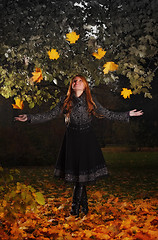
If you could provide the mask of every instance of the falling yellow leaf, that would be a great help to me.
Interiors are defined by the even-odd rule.
[[[59,57],[59,53],[55,50],[57,49],[51,49],[51,51],[48,51],[49,58],[55,60],[53,59],[57,60]]]
[[[130,96],[132,93],[131,89],[123,88],[122,92],[121,90],[121,94],[124,98],[128,98],[126,97],[130,98]]]
[[[104,74],[108,74],[110,70],[111,71],[114,71],[118,69],[118,65],[113,62],[108,62],[103,65],[104,69],[104,71],[103,69]]]
[[[102,48],[98,48],[98,52],[96,53],[97,52],[92,53],[92,54],[95,58],[100,59],[103,57],[104,57],[105,53],[106,55],[106,50],[105,52]]]
[[[21,101],[18,97],[15,101],[15,104],[12,104],[13,108],[16,109],[21,109],[21,111],[24,107],[23,101]]]
[[[80,35],[77,35],[76,32],[71,32],[67,34],[66,33],[67,39],[66,40],[70,42],[72,44],[76,42],[79,38]]]
[[[42,80],[43,80],[42,72],[40,68],[36,68],[36,72],[32,72],[33,76],[32,78],[31,78],[33,82],[37,82],[38,83]]]

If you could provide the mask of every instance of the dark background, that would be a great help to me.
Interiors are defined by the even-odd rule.
[[[52,121],[40,124],[34,124],[15,122],[13,117],[23,113],[34,113],[48,111],[51,105],[51,100],[30,110],[26,103],[24,110],[16,110],[12,108],[13,99],[6,99],[0,96],[0,163],[4,166],[31,165],[51,165],[55,163],[65,130],[64,120],[62,116],[60,116]],[[153,148],[158,146],[158,113],[157,109],[158,103],[158,72],[155,72],[155,76],[152,85],[151,94],[152,92],[152,99],[146,98],[141,94],[137,95],[131,95],[131,99],[124,99],[120,95],[120,91],[111,92],[111,85],[108,86],[101,84],[91,90],[96,96],[100,103],[107,108],[114,111],[128,111],[134,109],[141,109],[144,111],[144,115],[138,118],[131,118],[130,122],[128,123],[113,121],[94,119],[93,123],[96,134],[101,147],[105,147],[110,145],[115,146],[124,146],[128,147],[130,151],[142,151],[144,147],[148,147]],[[11,1],[3,0],[0,6],[2,10],[8,11],[8,15],[12,11],[12,7],[19,6],[21,9],[27,7],[27,12],[32,1],[22,2],[24,1]],[[122,75],[122,78],[120,75],[119,90],[122,88],[127,80]],[[33,1],[37,4],[46,3],[48,7],[51,1]],[[53,1],[56,5],[56,9],[60,11],[60,6],[58,6],[59,1]],[[68,88],[63,86],[61,94],[65,94]],[[2,35],[1,40],[6,37]],[[26,38],[27,36],[27,25],[26,28]],[[104,0],[99,2],[104,4]],[[62,1],[62,7],[63,3],[68,1]]]
[[[7,100],[2,97],[0,99],[0,135],[1,133],[0,142],[0,154],[1,164],[4,166],[29,165],[51,165],[55,163],[63,137],[65,129],[64,120],[63,116],[59,116],[58,118],[51,121],[39,124],[33,124],[17,122],[14,121],[14,116],[24,113],[34,113],[48,111],[50,103],[44,103],[40,108],[36,107],[31,110],[27,107],[23,110],[17,110],[12,108],[11,104],[11,100]],[[110,91],[107,86],[103,85],[98,87],[93,90],[97,98],[102,105],[114,111],[128,111],[135,108],[144,110],[144,115],[138,118],[136,117],[130,118],[130,123],[114,121],[110,121],[105,119],[94,119],[93,121],[94,129],[101,147],[112,146],[125,146],[131,151],[142,151],[144,147],[148,147],[153,148],[158,146],[158,117],[157,108],[158,100],[157,93],[154,93],[153,99],[145,99],[140,96],[135,97],[131,96],[131,99],[125,100]],[[153,89],[157,89],[156,85]]]

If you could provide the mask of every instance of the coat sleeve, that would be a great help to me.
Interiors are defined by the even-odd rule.
[[[61,114],[62,112],[62,108],[64,101],[65,97],[60,97],[60,99],[56,106],[51,110],[43,113],[35,114],[29,114],[27,115],[28,119],[28,122],[31,123],[40,123],[48,121],[55,118]]]
[[[104,118],[106,118],[110,120],[116,120],[129,122],[130,117],[129,112],[130,111],[122,112],[116,112],[109,110],[104,107],[97,101],[95,97],[93,97],[93,99],[96,105],[96,109],[95,112],[100,115]]]

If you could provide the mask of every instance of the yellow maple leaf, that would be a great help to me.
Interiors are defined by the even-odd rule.
[[[40,68],[36,68],[36,72],[32,72],[33,76],[31,79],[33,82],[37,82],[38,83],[42,81],[40,80],[43,80],[42,72]]]
[[[130,98],[130,96],[132,93],[131,89],[123,88],[122,92],[121,90],[121,94],[124,98],[128,98],[126,97]]]
[[[59,57],[59,53],[55,50],[57,49],[51,49],[51,51],[48,51],[49,58],[55,60],[53,59],[57,60]]]
[[[97,52],[92,53],[92,54],[95,58],[100,59],[103,57],[104,57],[105,53],[106,55],[106,50],[105,52],[102,48],[98,48],[98,52],[96,53]]]
[[[114,71],[118,69],[118,65],[113,62],[108,62],[103,65],[104,69],[104,71],[103,69],[104,74],[108,74],[110,70],[111,71]]]
[[[71,32],[67,34],[66,33],[67,39],[66,40],[70,42],[72,44],[76,42],[79,38],[80,35],[77,35],[76,32]]]
[[[24,107],[23,101],[21,101],[18,97],[15,101],[15,104],[12,104],[13,108],[16,109],[21,109],[21,111]]]

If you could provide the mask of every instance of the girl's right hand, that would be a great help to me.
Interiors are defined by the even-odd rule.
[[[22,114],[24,115],[18,115],[20,116],[13,118],[17,121],[19,121],[24,122],[28,120],[28,118],[26,114]]]

